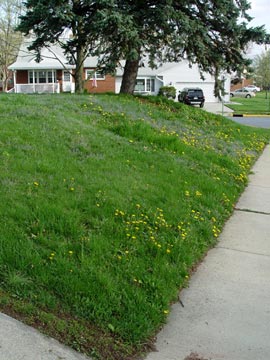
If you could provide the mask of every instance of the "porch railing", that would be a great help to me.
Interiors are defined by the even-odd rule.
[[[59,83],[43,83],[41,84],[16,84],[15,87],[15,92],[18,93],[58,93],[60,92],[60,88]]]

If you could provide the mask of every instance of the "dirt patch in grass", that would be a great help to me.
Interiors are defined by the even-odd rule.
[[[100,328],[80,319],[77,319],[68,314],[60,312],[56,314],[37,309],[33,306],[19,300],[15,300],[1,291],[0,296],[0,311],[23,323],[36,329],[42,333],[53,338],[77,351],[94,359],[121,360],[137,360],[138,354],[145,353],[153,350],[153,344],[150,342],[141,346],[137,347],[125,343],[112,333],[101,329]]]

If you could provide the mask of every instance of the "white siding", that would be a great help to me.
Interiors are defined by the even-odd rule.
[[[204,79],[201,78],[198,66],[194,64],[191,68],[186,60],[170,68],[164,70],[162,74],[164,79],[164,85],[171,85],[175,87],[177,91],[181,90],[185,87],[197,87],[201,88],[204,92],[205,97],[207,102],[218,102],[218,98],[215,98],[214,93],[214,87],[215,81],[213,76],[208,73],[203,73]],[[230,94],[230,76],[226,73],[225,89],[226,93]],[[229,101],[229,95],[224,95],[224,101]]]
[[[218,102],[218,100],[214,95],[214,77],[207,73],[204,73],[204,80],[201,78],[198,66],[194,64],[191,68],[186,60],[179,63],[167,63],[162,66],[156,70],[155,93],[157,94],[160,86],[166,86],[170,85],[176,87],[177,93],[185,87],[197,87],[201,88],[204,92],[206,102]],[[122,76],[117,76],[116,81],[116,93],[119,93],[121,84]],[[225,89],[228,94],[230,91],[230,76],[226,76]],[[140,73],[143,69],[145,77],[147,76],[147,72],[146,67],[138,72]],[[229,95],[224,97],[224,101],[229,101]],[[153,76],[153,70],[149,70],[149,76]],[[163,83],[157,78],[163,77]],[[141,73],[138,77],[142,77]]]

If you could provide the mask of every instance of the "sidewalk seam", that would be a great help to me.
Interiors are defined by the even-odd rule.
[[[243,212],[252,213],[264,215],[270,216],[270,213],[261,211],[258,211],[250,209],[242,208],[244,209],[240,208],[234,208],[235,211],[239,211]]]
[[[260,253],[252,252],[245,250],[236,249],[227,247],[219,246],[214,247],[217,249],[223,249],[237,252],[246,253],[252,255],[262,256],[266,257],[270,257],[270,254],[264,254]]]

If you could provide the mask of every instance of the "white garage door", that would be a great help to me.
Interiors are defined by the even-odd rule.
[[[186,87],[198,87],[202,89],[204,93],[206,103],[207,102],[218,102],[217,98],[215,98],[213,93],[214,89],[214,84],[212,83],[182,83],[178,82],[174,84],[177,90],[177,93]]]

